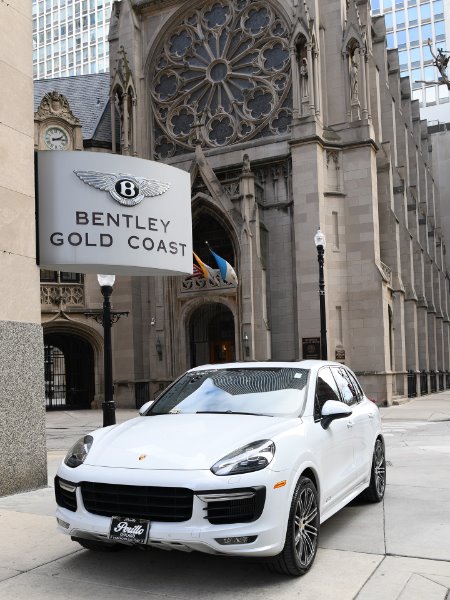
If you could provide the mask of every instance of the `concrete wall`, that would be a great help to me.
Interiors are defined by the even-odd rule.
[[[0,473],[0,496],[46,485],[46,465],[42,330],[40,324],[39,271],[36,265],[35,237],[33,108],[31,3],[22,0],[13,4],[0,3],[0,86],[2,90],[2,100],[0,104],[0,361],[0,450],[2,458]]]

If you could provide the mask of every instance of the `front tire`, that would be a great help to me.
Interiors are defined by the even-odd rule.
[[[293,576],[301,576],[309,570],[313,563],[317,552],[320,522],[318,494],[315,486],[309,478],[302,476],[298,481],[291,504],[284,548],[281,553],[273,558],[269,564],[272,571]]]
[[[375,443],[372,462],[370,483],[368,488],[362,492],[361,497],[364,500],[375,503],[377,502],[381,502],[384,497],[386,482],[386,465],[384,445],[381,439],[379,437]]]

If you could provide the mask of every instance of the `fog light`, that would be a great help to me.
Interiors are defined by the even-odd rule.
[[[69,529],[70,525],[70,524],[66,522],[59,518],[57,518],[57,521],[59,525],[65,529]]]
[[[215,541],[222,545],[227,545],[246,544],[254,542],[257,538],[256,534],[255,536],[247,536],[231,537],[219,538],[215,538]]]

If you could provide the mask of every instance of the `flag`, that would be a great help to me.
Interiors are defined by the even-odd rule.
[[[199,266],[197,266],[194,262],[192,267],[193,271],[192,275],[188,276],[191,278],[203,278],[204,276],[202,271]]]
[[[238,279],[236,273],[234,269],[230,264],[230,263],[218,255],[210,248],[208,242],[207,244],[209,249],[211,253],[214,257],[220,272],[221,277],[225,282],[230,283],[238,284]]]
[[[206,264],[193,252],[193,254],[205,279],[217,283],[215,279],[215,278],[217,274],[217,270],[213,269],[208,265]]]

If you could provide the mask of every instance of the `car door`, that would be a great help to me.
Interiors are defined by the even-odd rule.
[[[332,372],[335,379],[343,400],[352,409],[352,416],[347,420],[347,425],[352,435],[353,447],[353,474],[354,478],[353,483],[354,487],[358,486],[367,475],[365,467],[367,451],[368,417],[367,412],[361,402],[361,394],[360,389],[355,380],[347,369],[343,367],[333,367]]]
[[[358,429],[361,434],[359,440],[356,441],[355,454],[357,462],[357,469],[360,476],[360,481],[366,480],[370,474],[374,445],[374,441],[376,436],[377,410],[376,406],[366,397],[354,373],[350,369],[345,368],[346,375],[353,384],[357,398],[357,403],[354,408],[355,420],[359,422]]]
[[[348,425],[349,418],[335,419],[326,430],[321,426],[321,410],[324,403],[328,400],[342,401],[337,385],[329,367],[322,367],[317,374],[315,397],[314,426],[315,447],[317,451],[317,457],[322,474],[322,496],[324,513],[330,509],[348,494],[353,485],[355,479],[353,453],[354,446],[352,432]]]

